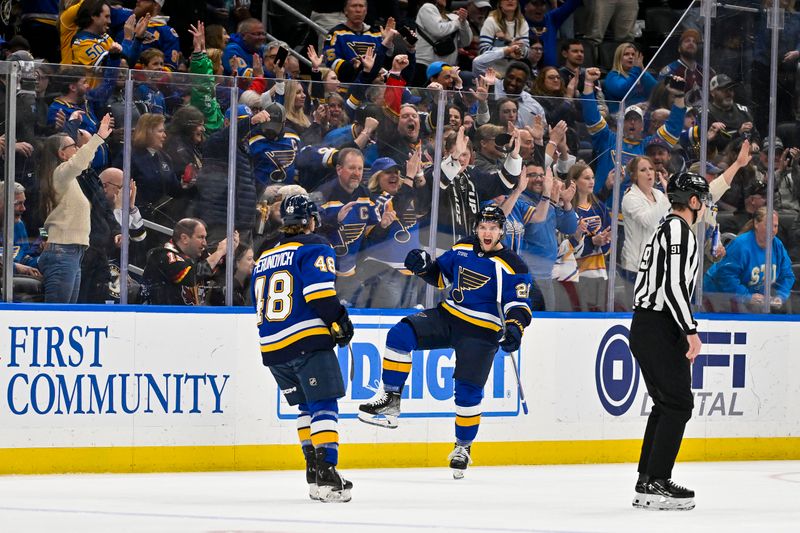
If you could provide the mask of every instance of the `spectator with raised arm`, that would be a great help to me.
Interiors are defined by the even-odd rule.
[[[376,31],[364,22],[367,12],[367,0],[346,0],[344,7],[345,22],[334,27],[326,37],[323,52],[327,66],[335,70],[341,77],[340,68],[343,63],[349,63],[361,56],[370,48],[377,48],[384,45],[385,37],[391,36],[394,30],[394,19],[387,20],[386,28],[382,28],[383,31]],[[386,42],[388,52],[392,51],[392,42]]]
[[[547,0],[528,0],[525,4],[523,13],[530,29],[532,43],[534,35],[542,40],[545,66],[558,66],[559,62],[558,55],[558,41],[559,29],[567,20],[582,4],[582,0],[567,0],[552,9],[548,9]]]
[[[194,74],[202,74],[203,76],[195,81],[192,85],[190,101],[191,105],[201,111],[205,118],[204,123],[205,128],[212,133],[223,127],[224,119],[219,103],[216,98],[216,83],[212,61],[207,51],[204,34],[205,28],[203,22],[198,21],[196,26],[190,25],[189,31],[193,37],[193,52],[191,57],[189,71]]]
[[[425,179],[422,169],[422,150],[417,150],[407,162],[404,170],[390,158],[380,158],[373,163],[368,186],[380,220],[367,235],[364,248],[364,258],[361,265],[365,291],[362,307],[408,308],[418,304],[420,285],[415,277],[404,267],[403,262],[409,251],[420,247],[420,234],[419,218],[430,210],[430,189],[425,186]]]
[[[253,77],[253,54],[263,55],[266,38],[266,32],[262,22],[254,18],[248,18],[238,24],[237,33],[233,34],[225,48],[222,58],[223,73],[228,76],[233,74],[234,69],[239,77]]]
[[[614,179],[605,179],[615,167],[616,141],[616,132],[612,131],[600,113],[595,93],[595,83],[600,77],[600,68],[589,68],[586,72],[586,79],[581,97],[583,117],[592,138],[592,144],[595,156],[597,158],[596,175],[600,177],[595,184],[595,194],[601,199],[605,198],[607,206],[612,205]],[[650,138],[643,136],[644,126],[643,122],[644,114],[639,106],[633,105],[625,109],[621,162],[624,166],[634,157],[644,154],[645,148]],[[683,129],[684,116],[686,111],[682,89],[679,85],[674,87],[670,86],[669,90],[674,93],[675,99],[667,122],[655,133],[671,146],[676,144]],[[625,179],[620,185],[620,196],[629,187],[629,180]]]
[[[78,176],[89,167],[96,152],[111,133],[113,126],[111,115],[107,114],[101,120],[96,133],[79,149],[76,142],[65,134],[56,134],[46,139],[42,148],[37,175],[40,187],[40,197],[39,206],[48,238],[46,246],[39,259],[38,267],[44,278],[45,302],[75,303],[78,298],[81,274],[81,260],[89,242],[91,207],[77,180]]]

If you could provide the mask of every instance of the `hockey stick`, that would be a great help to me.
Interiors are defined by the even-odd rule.
[[[498,315],[501,321],[502,335],[500,340],[502,341],[505,335],[505,317],[502,306],[502,270],[499,263],[495,261],[495,268],[497,280],[497,297],[496,299]],[[516,360],[513,353],[508,353],[511,359],[521,404],[524,414],[528,415],[528,408],[521,381],[521,378]]]

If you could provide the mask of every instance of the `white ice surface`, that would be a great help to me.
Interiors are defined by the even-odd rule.
[[[800,532],[800,461],[685,463],[676,465],[675,480],[697,491],[697,509],[687,512],[655,512],[631,508],[635,475],[635,464],[514,467],[470,467],[466,479],[454,482],[448,469],[402,469],[356,470],[344,472],[354,483],[353,500],[346,504],[322,504],[309,500],[302,471],[165,474],[16,476],[0,477],[0,532],[62,532],[101,533],[136,531],[161,532],[398,532],[402,531],[505,532],[696,532]]]

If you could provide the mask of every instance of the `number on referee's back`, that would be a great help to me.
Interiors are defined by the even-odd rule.
[[[652,253],[652,244],[647,244],[644,249],[639,267],[640,270],[648,270],[650,266],[651,257]]]

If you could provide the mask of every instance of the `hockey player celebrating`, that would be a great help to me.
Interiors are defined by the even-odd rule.
[[[672,175],[667,186],[667,193],[672,209],[643,250],[635,285],[634,310],[630,331],[630,348],[639,365],[653,405],[644,434],[633,503],[635,507],[663,510],[688,510],[695,507],[694,492],[671,482],[671,474],[681,443],[686,423],[690,419],[693,408],[693,397],[691,389],[691,364],[699,353],[701,345],[691,308],[700,252],[691,226],[701,219],[712,201],[708,183],[704,177],[689,171]]]
[[[251,287],[257,315],[263,364],[269,368],[289,404],[298,406],[297,430],[306,462],[306,475],[311,499],[327,502],[350,502],[352,483],[342,478],[336,468],[338,461],[338,398],[344,396],[345,389],[333,343],[345,347],[353,336],[353,326],[346,311],[337,298],[335,290],[335,253],[326,238],[313,234],[320,221],[317,206],[305,195],[291,195],[281,203],[281,214],[284,225],[281,238],[275,246],[262,253],[253,271]]]
[[[402,389],[410,371],[413,351],[451,347],[455,349],[454,392],[456,408],[455,432],[456,442],[449,459],[454,478],[461,479],[470,461],[471,445],[477,435],[481,413],[480,407],[483,391],[498,345],[509,354],[519,349],[524,329],[530,323],[531,315],[529,295],[531,278],[524,262],[517,254],[502,245],[506,217],[496,205],[483,207],[475,223],[473,236],[461,240],[434,261],[425,250],[414,249],[406,256],[405,267],[429,283],[443,290],[446,281],[451,284],[449,295],[439,306],[404,318],[388,331],[382,366],[383,388],[370,402],[360,405],[358,417],[363,422],[390,428],[397,427]]]

